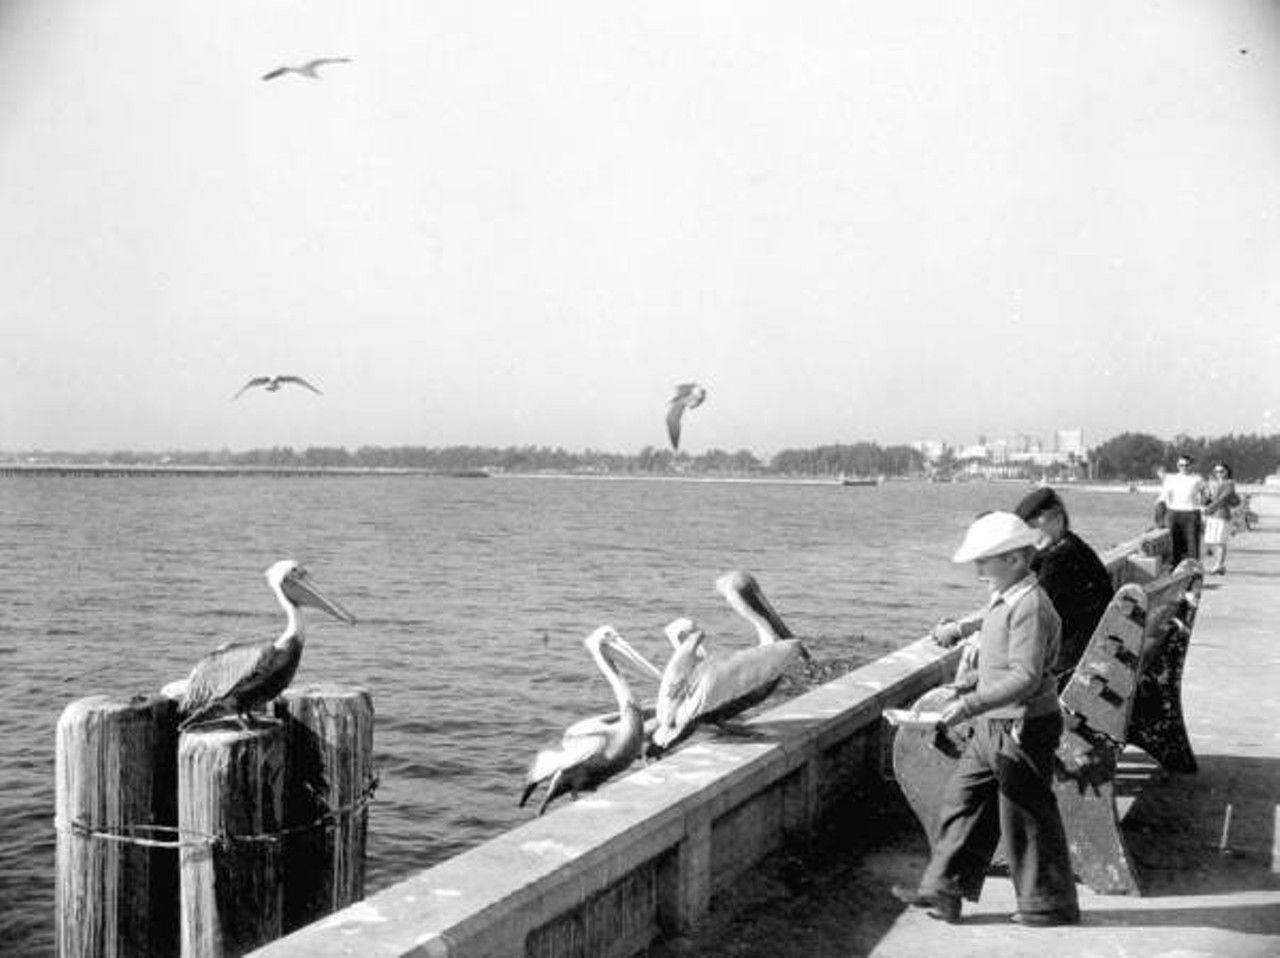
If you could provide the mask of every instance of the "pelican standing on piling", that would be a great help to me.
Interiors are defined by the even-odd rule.
[[[737,570],[720,577],[715,584],[730,606],[756,628],[758,646],[725,654],[708,653],[703,647],[706,635],[690,618],[678,618],[666,627],[667,635],[676,649],[663,672],[656,703],[656,725],[650,741],[653,751],[666,750],[688,736],[700,722],[719,724],[766,699],[775,689],[788,669],[800,658],[808,658],[808,653],[765,598],[754,577]]]
[[[616,654],[657,678],[661,673],[636,651],[611,626],[601,626],[583,640],[597,667],[609,683],[614,693],[618,708],[616,716],[599,717],[576,723],[564,733],[559,747],[539,751],[529,769],[519,806],[523,807],[540,783],[549,780],[547,790],[537,812],[540,817],[554,797],[570,791],[575,799],[580,791],[593,789],[613,775],[631,765],[640,754],[644,738],[644,716],[631,690],[619,673]]]
[[[269,585],[287,616],[285,628],[276,640],[226,642],[197,663],[182,687],[181,730],[217,718],[232,715],[245,729],[250,711],[267,704],[284,691],[293,679],[301,658],[304,642],[304,625],[301,610],[304,606],[320,609],[346,623],[355,623],[355,618],[343,607],[323,594],[306,569],[292,560],[281,560],[270,567],[265,574]],[[166,687],[171,694],[179,689]]]

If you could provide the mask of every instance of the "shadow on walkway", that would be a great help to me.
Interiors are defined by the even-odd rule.
[[[1275,817],[1280,798],[1280,760],[1237,756],[1199,755],[1199,772],[1191,774],[1168,773],[1147,760],[1124,769],[1125,791],[1131,784],[1141,787],[1123,823],[1124,835],[1135,860],[1144,897],[1219,894],[1234,892],[1275,890],[1280,887],[1280,877],[1271,872],[1273,850],[1276,846]],[[1271,729],[1257,729],[1253,734],[1270,735]]]

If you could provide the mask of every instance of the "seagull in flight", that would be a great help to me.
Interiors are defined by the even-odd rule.
[[[349,58],[335,57],[323,57],[312,59],[298,66],[282,65],[262,75],[261,80],[266,81],[279,77],[287,73],[293,73],[317,80],[321,79],[318,68],[324,65],[336,63],[348,63],[353,61]]]
[[[673,450],[678,450],[680,436],[682,416],[687,409],[692,409],[700,405],[706,398],[707,392],[704,387],[696,383],[684,383],[676,386],[676,394],[669,402],[669,408],[666,419],[668,433]]]
[[[301,377],[294,375],[278,375],[276,376],[260,376],[252,378],[236,393],[231,398],[232,402],[250,388],[261,386],[271,392],[278,391],[284,384],[293,383],[300,385],[320,395],[321,391]]]

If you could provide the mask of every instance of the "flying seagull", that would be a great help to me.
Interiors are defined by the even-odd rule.
[[[676,395],[669,401],[669,408],[666,420],[669,437],[673,449],[678,451],[681,427],[681,419],[685,411],[699,406],[706,398],[707,392],[704,387],[696,383],[684,383],[676,386]]]
[[[260,78],[265,81],[279,77],[287,73],[293,73],[313,79],[322,79],[317,71],[319,67],[327,64],[352,62],[351,58],[333,57],[323,57],[312,59],[298,66],[283,65],[271,70]]]
[[[301,377],[293,375],[278,375],[276,376],[260,376],[252,378],[236,393],[231,397],[233,401],[250,388],[261,386],[268,391],[274,392],[279,390],[285,383],[295,383],[321,395],[321,391]]]

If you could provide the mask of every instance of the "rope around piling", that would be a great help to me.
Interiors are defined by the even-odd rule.
[[[290,836],[336,826],[343,819],[357,812],[365,810],[372,801],[380,780],[376,773],[370,779],[364,791],[351,802],[338,808],[327,811],[310,822],[281,829],[276,831],[244,835],[206,833],[174,826],[147,824],[125,825],[114,828],[95,828],[79,819],[66,820],[59,817],[54,826],[56,831],[90,839],[157,848],[207,847],[240,843],[267,843],[278,842]],[[156,838],[148,835],[173,835],[177,838]]]

